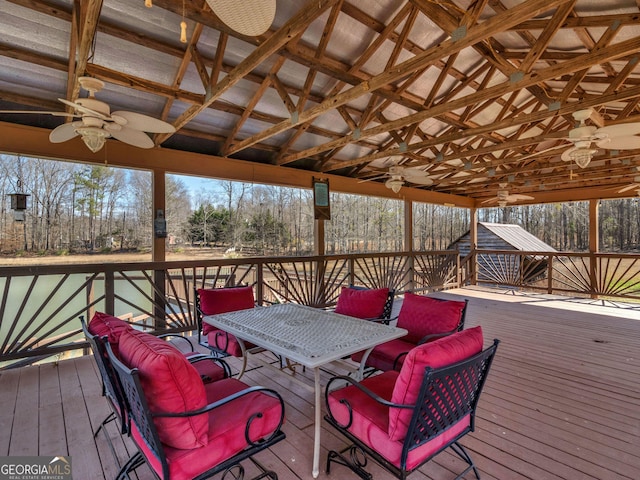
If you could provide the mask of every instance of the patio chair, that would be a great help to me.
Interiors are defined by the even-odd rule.
[[[373,370],[379,370],[383,371],[400,369],[408,353],[412,348],[461,331],[464,327],[468,301],[447,300],[431,297],[418,295],[406,292],[397,320],[397,327],[406,329],[408,333],[403,337],[378,345],[372,350],[365,363],[369,373]],[[358,352],[351,357],[354,362],[362,362],[363,352]]]
[[[254,308],[255,304],[252,286],[239,286],[237,287],[229,287],[209,289],[195,289],[195,300],[196,316],[198,324],[198,339],[199,343],[212,351],[216,355],[223,357],[231,355],[242,359],[242,366],[237,378],[241,378],[247,366],[247,359],[246,350],[252,350],[258,347],[250,342],[244,342],[244,346],[239,342],[234,335],[203,322],[203,316],[212,315],[245,309]]]
[[[240,462],[248,458],[262,471],[255,479],[268,478],[277,480],[277,474],[264,468],[252,456],[286,438],[281,428],[284,421],[284,401],[276,391],[259,386],[251,387],[234,378],[228,378],[204,385],[194,368],[185,357],[161,340],[131,329],[122,333],[119,344],[120,359],[116,357],[111,346],[107,344],[107,352],[124,392],[132,438],[139,452],[130,463],[130,468],[120,473],[119,478],[128,478],[130,473],[145,460],[157,478],[164,480],[182,480],[207,478],[221,472],[231,472],[232,478],[244,478],[244,469]]]
[[[100,430],[106,427],[108,423],[117,420],[121,434],[128,433],[125,417],[125,407],[123,394],[116,380],[115,373],[112,367],[108,361],[106,350],[107,337],[94,334],[90,332],[83,317],[81,315],[80,320],[83,333],[90,346],[92,353],[100,374],[102,383],[102,395],[106,397],[108,401],[112,411],[100,424],[94,433],[94,438],[98,435]]]
[[[228,364],[221,359],[215,356],[202,354],[195,351],[191,342],[186,338],[176,334],[169,333],[157,335],[158,337],[167,340],[175,338],[174,343],[177,339],[183,344],[188,344],[187,351],[182,353],[194,366],[205,383],[216,381],[231,376],[231,370]],[[90,333],[94,335],[105,336],[117,355],[119,339],[122,332],[128,329],[132,328],[131,324],[119,318],[103,312],[96,312],[93,316],[87,328]],[[82,322],[84,317],[80,317]]]
[[[366,320],[379,320],[388,325],[391,314],[395,294],[395,290],[384,288],[371,289],[364,287],[350,285],[349,287],[342,287],[334,312]]]
[[[478,471],[469,454],[459,442],[467,434],[474,431],[477,404],[499,342],[495,339],[492,346],[482,352],[483,340],[481,327],[475,327],[415,348],[410,352],[400,372],[388,371],[358,382],[347,376],[333,377],[327,384],[325,397],[327,414],[324,419],[349,440],[350,445],[339,452],[333,450],[328,453],[326,472],[330,473],[331,463],[337,463],[348,467],[362,479],[371,480],[373,476],[365,470],[367,459],[371,458],[399,479],[403,480],[412,472],[449,447],[467,464],[467,468],[455,479],[461,478],[472,469],[480,479]],[[347,386],[331,391],[331,387],[345,382]]]

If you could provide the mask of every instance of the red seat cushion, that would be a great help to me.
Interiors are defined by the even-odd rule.
[[[121,333],[119,345],[122,361],[128,366],[139,370],[141,384],[148,402],[151,412],[167,412],[176,413],[194,410],[204,407],[207,403],[204,386],[199,374],[182,353],[165,341],[149,334],[131,329]],[[208,421],[206,414],[193,417],[177,418],[154,418],[161,441],[170,446],[181,449],[188,449],[207,445],[208,439],[207,433]]]
[[[391,399],[393,403],[412,405],[416,403],[424,376],[426,367],[438,368],[453,364],[468,358],[480,352],[483,346],[483,339],[482,328],[478,326],[416,347],[410,351],[403,365],[395,385]],[[409,409],[392,409],[390,413],[389,426],[389,435],[392,440],[402,440],[406,435],[413,411]]]
[[[404,439],[396,440],[390,438],[388,433],[389,427],[390,410],[394,410],[375,401],[354,386],[350,386],[329,393],[328,403],[332,414],[340,424],[347,425],[349,414],[346,405],[340,403],[340,399],[347,399],[353,413],[353,422],[349,429],[351,433],[371,448],[379,453],[395,466],[399,468]],[[450,429],[421,446],[409,452],[406,467],[410,470],[421,464],[423,460],[438,452],[446,444],[453,439],[469,425],[470,417],[466,417]],[[361,384],[385,400],[390,400],[399,374],[395,371],[389,371],[363,380]]]
[[[123,320],[108,314],[101,312],[96,312],[87,326],[88,331],[92,334],[101,337],[106,337],[115,355],[119,357],[119,349],[118,345],[120,337],[123,331],[127,330],[132,328],[130,324]]]
[[[250,438],[254,441],[270,436],[278,426],[281,413],[281,405],[277,399],[264,393],[254,392],[213,410],[208,415],[207,446],[188,450],[165,447],[164,451],[169,465],[169,473],[171,480],[185,480],[194,478],[246,448],[245,430],[248,419],[259,411],[263,417],[256,417],[251,421]],[[212,403],[245,389],[247,385],[237,379],[228,378],[206,386],[206,395],[208,403]],[[159,462],[148,449],[136,428],[132,428],[132,435],[156,472],[162,479],[162,470]]]
[[[440,300],[429,297],[417,295],[407,292],[404,296],[397,323],[397,327],[407,329],[409,333],[403,338],[408,341],[417,344],[424,336],[432,334],[451,332],[456,329],[460,321],[463,309],[466,305],[464,301]]]
[[[394,361],[403,353],[407,353],[417,345],[402,339],[395,339],[378,345],[372,351],[366,361],[366,366],[372,367],[379,370],[386,371],[394,369]],[[359,363],[362,359],[364,351],[352,355],[352,360]],[[406,358],[406,354],[399,358],[395,369],[399,371]]]
[[[245,309],[253,308],[255,303],[252,286],[234,287],[211,289],[197,289],[200,302],[200,308],[204,315],[211,315]],[[203,322],[202,328],[202,332],[205,336],[216,328]]]
[[[342,289],[336,305],[335,312],[341,314],[363,319],[373,319],[380,318],[384,312],[384,307],[388,297],[389,292],[389,288],[371,289],[362,290],[346,287],[342,287]]]

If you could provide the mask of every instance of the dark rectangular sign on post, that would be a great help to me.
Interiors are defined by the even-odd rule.
[[[331,220],[330,209],[329,183],[328,179],[318,179],[314,177],[313,180],[314,208],[314,219],[319,220]]]

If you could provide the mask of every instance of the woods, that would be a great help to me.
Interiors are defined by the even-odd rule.
[[[152,178],[150,172],[3,155],[0,159],[0,248],[4,254],[57,254],[124,251],[149,251],[152,240]],[[236,254],[253,255],[303,255],[312,253],[314,224],[311,190],[210,180],[208,188],[192,189],[188,178],[166,175],[168,248],[201,247],[220,247]],[[404,204],[403,200],[331,193],[331,221],[325,222],[326,252],[330,254],[404,250]],[[559,251],[588,251],[588,202],[568,203],[479,209],[479,221],[518,224]],[[414,202],[414,250],[444,250],[469,229],[469,212],[465,209]],[[638,198],[600,202],[601,251],[633,252],[640,246],[640,211]],[[20,191],[29,195],[25,222],[14,221],[7,195]]]

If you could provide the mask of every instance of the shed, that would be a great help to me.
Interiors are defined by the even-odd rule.
[[[519,255],[485,253],[478,255],[478,281],[516,285],[534,283],[546,277],[548,257],[543,255]],[[554,248],[547,244],[518,225],[514,224],[506,224],[479,222],[477,234],[478,240],[478,249],[485,250],[508,250],[526,252],[557,252]],[[450,249],[458,249],[462,258],[470,254],[470,232],[468,231],[450,245]]]

